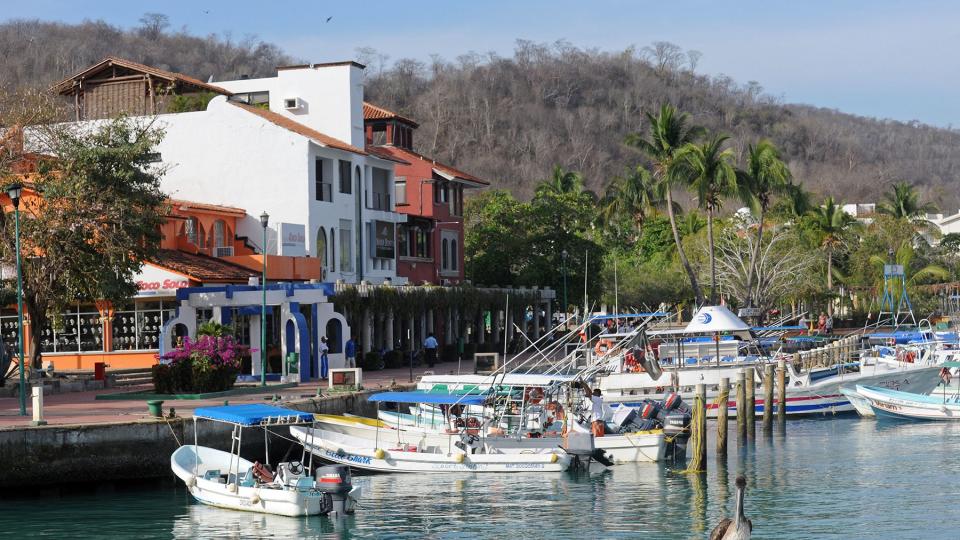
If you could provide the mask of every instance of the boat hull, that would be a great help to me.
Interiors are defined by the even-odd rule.
[[[472,473],[491,472],[504,473],[527,472],[563,472],[569,467],[572,458],[562,450],[525,453],[489,453],[465,454],[456,449],[449,452],[436,451],[414,452],[395,449],[375,448],[368,440],[318,429],[311,435],[309,428],[291,427],[291,434],[310,452],[321,459],[363,470],[379,472],[416,473]]]
[[[254,464],[236,456],[232,456],[232,468],[229,453],[206,447],[196,447],[192,445],[183,445],[171,457],[171,468],[174,474],[186,484],[191,495],[200,503],[220,508],[296,517],[322,514],[322,494],[316,491],[260,486],[251,487],[236,484],[236,480],[225,484],[217,480],[204,478],[205,473],[210,470],[246,472]],[[194,474],[195,467],[198,474]]]
[[[912,393],[885,390],[881,388],[858,386],[856,391],[868,401],[878,419],[940,421],[960,421],[960,398],[956,397],[943,398]]]

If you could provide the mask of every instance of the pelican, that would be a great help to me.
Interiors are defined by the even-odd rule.
[[[722,519],[718,525],[712,530],[709,540],[748,540],[751,538],[752,526],[751,520],[746,517],[743,512],[743,506],[746,482],[743,475],[737,477],[735,482],[737,489],[737,494],[735,516],[733,522],[728,518]]]

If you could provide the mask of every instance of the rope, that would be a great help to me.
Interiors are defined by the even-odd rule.
[[[167,417],[163,417],[166,423],[179,447],[183,446],[181,442],[180,442]]]
[[[698,428],[704,420],[705,408],[700,396],[696,396],[694,400],[694,405],[691,420],[691,425],[692,433],[690,443],[693,453],[693,457],[688,468],[680,472],[687,473],[698,473],[705,472],[705,464],[700,461],[701,452],[705,453],[706,437],[705,431]]]

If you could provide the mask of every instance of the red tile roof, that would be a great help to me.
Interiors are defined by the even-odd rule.
[[[461,180],[486,186],[488,186],[489,182],[450,166],[438,162],[430,158],[410,150],[395,146],[384,145],[375,147],[377,150],[386,152],[399,159],[404,159],[409,162],[413,162],[418,160],[429,162],[431,166],[438,171]]]
[[[419,124],[411,119],[398,114],[392,111],[374,105],[364,101],[363,106],[363,112],[364,120],[383,120],[396,119],[410,124],[415,128],[419,126]]]
[[[237,264],[231,263],[221,259],[198,254],[193,254],[177,250],[160,249],[153,257],[149,258],[147,262],[187,276],[192,279],[204,283],[247,283],[249,278],[258,276],[258,273]]]
[[[382,147],[369,146],[365,148],[369,155],[394,162],[399,164],[406,165],[412,165],[409,161],[404,160],[386,151],[384,151]]]
[[[365,151],[333,137],[329,136],[280,114],[262,108],[249,105],[235,101],[227,101],[231,104],[258,116],[278,126],[308,138],[323,146],[342,150],[362,155],[368,155]]]
[[[51,90],[64,95],[70,95],[78,88],[77,81],[83,79],[104,69],[115,65],[171,81],[175,81],[228,96],[233,94],[222,88],[183,74],[168,71],[113,56],[108,56],[99,62],[70,77],[63,80],[52,86]]]
[[[246,210],[241,208],[203,203],[176,199],[170,199],[169,202],[174,206],[183,211],[195,210],[200,211],[207,211],[232,215],[239,217],[243,217],[247,215]]]

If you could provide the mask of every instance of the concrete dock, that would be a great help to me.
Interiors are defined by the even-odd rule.
[[[376,409],[365,400],[370,394],[389,388],[392,383],[409,388],[409,369],[394,369],[364,373],[363,390],[356,392],[328,392],[324,381],[321,396],[317,395],[318,382],[305,383],[296,387],[273,391],[267,386],[265,393],[247,394],[207,400],[170,400],[163,403],[164,415],[173,407],[177,413],[174,418],[155,418],[148,414],[146,402],[142,400],[95,400],[97,394],[127,392],[138,388],[113,389],[52,395],[45,398],[44,411],[47,426],[30,426],[30,417],[20,417],[17,398],[0,398],[0,463],[3,463],[0,487],[23,487],[70,483],[152,478],[170,475],[169,458],[179,444],[190,443],[194,440],[192,412],[196,407],[222,405],[226,399],[230,404],[263,403],[278,395],[278,405],[316,413],[373,415]],[[205,421],[200,428],[200,444],[229,449],[229,438],[226,426]],[[244,451],[258,456],[263,450],[262,438],[251,437],[249,447],[245,440]],[[436,365],[432,370],[436,374],[456,372],[457,362]],[[287,450],[283,440],[273,440],[270,452]],[[430,368],[421,367],[414,370],[415,380]]]

